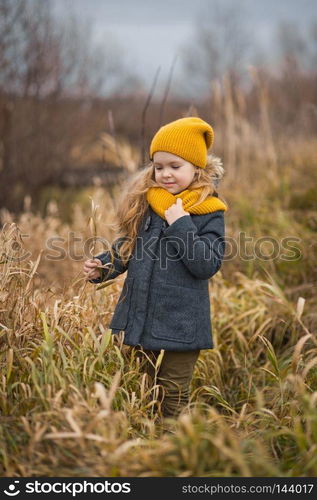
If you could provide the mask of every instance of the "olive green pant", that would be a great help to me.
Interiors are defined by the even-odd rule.
[[[201,350],[183,351],[165,351],[160,364],[156,369],[156,364],[160,351],[155,351],[133,346],[130,349],[130,354],[133,350],[141,362],[140,369],[149,375],[152,383],[154,382],[160,386],[158,399],[163,417],[177,417],[189,401],[190,391],[190,385],[195,365]]]

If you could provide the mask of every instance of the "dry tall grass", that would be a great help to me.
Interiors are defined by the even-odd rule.
[[[202,351],[195,369],[189,412],[170,424],[171,433],[164,433],[156,418],[154,407],[156,387],[150,389],[137,359],[127,355],[121,337],[112,337],[107,327],[125,276],[121,276],[101,290],[85,281],[82,271],[83,260],[101,249],[91,240],[95,236],[105,237],[111,241],[116,192],[110,196],[100,186],[85,194],[92,197],[91,211],[77,202],[72,208],[72,223],[63,223],[57,203],[51,201],[46,217],[34,214],[30,207],[32,200],[25,198],[25,211],[17,218],[5,209],[1,210],[0,354],[1,372],[0,388],[1,474],[5,476],[315,476],[317,472],[317,429],[316,248],[316,216],[314,155],[315,143],[303,139],[286,147],[282,137],[274,142],[270,133],[267,113],[263,110],[262,130],[252,133],[247,118],[243,118],[243,100],[240,95],[241,114],[236,115],[228,92],[226,118],[229,172],[222,192],[230,207],[227,217],[227,236],[236,241],[241,231],[254,238],[269,236],[279,242],[286,237],[296,237],[297,259],[289,261],[280,258],[247,260],[238,255],[227,260],[210,284],[215,349]],[[55,241],[55,252],[47,246],[54,235],[61,239]],[[56,245],[65,251],[57,260]],[[27,258],[18,260],[25,251],[31,252]]]

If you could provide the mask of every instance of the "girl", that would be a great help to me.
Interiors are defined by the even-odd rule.
[[[150,164],[136,174],[119,205],[118,215],[120,236],[112,245],[112,249],[84,262],[84,271],[90,283],[97,283],[114,278],[127,270],[127,275],[109,327],[114,334],[124,330],[124,343],[150,361],[146,366],[147,373],[154,378],[155,361],[162,348],[164,352],[157,374],[157,381],[162,392],[159,398],[163,417],[177,417],[189,401],[189,389],[195,364],[201,350],[213,348],[208,281],[220,268],[225,250],[224,213],[228,208],[213,189],[224,173],[219,159],[207,154],[214,140],[213,128],[199,117],[187,117],[176,120],[161,127],[152,139],[150,147]]]

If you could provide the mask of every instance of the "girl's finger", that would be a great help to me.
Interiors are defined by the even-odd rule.
[[[87,272],[88,272],[95,269],[95,267],[89,266],[84,266],[84,270]]]
[[[99,261],[93,260],[89,260],[88,262],[87,260],[87,265],[89,265],[91,267],[97,267],[95,266],[99,265]]]
[[[84,265],[85,268],[90,269],[96,270],[103,265],[101,261],[87,261]]]

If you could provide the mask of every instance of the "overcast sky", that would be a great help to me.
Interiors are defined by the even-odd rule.
[[[207,19],[212,26],[215,7],[219,0],[88,0],[50,0],[57,16],[65,17],[68,13],[72,13],[81,20],[92,22],[94,39],[100,44],[106,44],[110,34],[125,53],[125,58],[134,70],[140,74],[150,88],[157,68],[161,66],[159,84],[164,85],[167,76],[174,57],[180,54],[180,50],[193,39],[197,23]],[[292,21],[304,29],[312,19],[317,19],[317,0],[221,0],[221,5],[236,3],[241,10],[246,27],[257,44],[268,50],[274,55],[274,39],[276,27],[280,21]],[[181,74],[181,63],[178,56],[174,76],[176,82]]]

